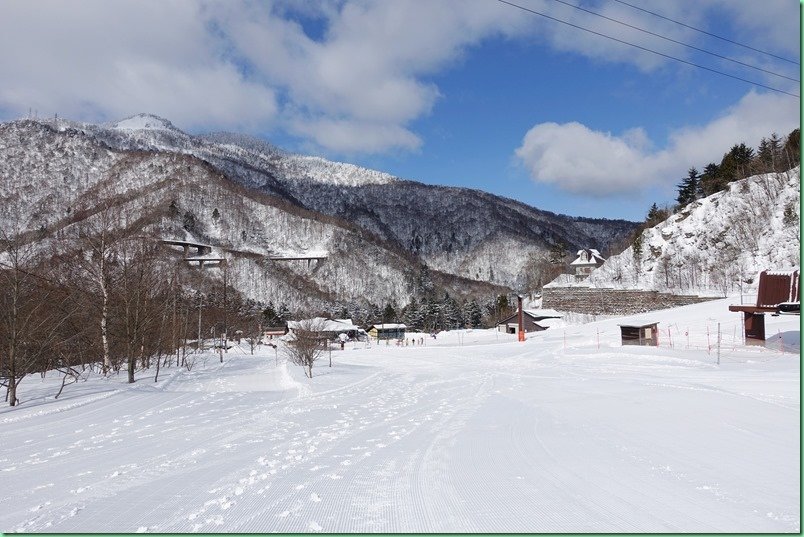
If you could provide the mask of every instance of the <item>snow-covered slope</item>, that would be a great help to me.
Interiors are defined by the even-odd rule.
[[[644,230],[638,243],[610,259],[590,276],[589,283],[600,286],[630,287],[723,295],[740,289],[740,281],[746,287],[756,283],[756,275],[762,270],[800,267],[800,167],[783,173],[757,175],[730,184],[726,190],[696,201],[654,227]]]
[[[213,245],[217,251],[230,254],[229,281],[247,296],[263,302],[284,303],[294,309],[325,309],[337,304],[381,304],[391,300],[403,305],[413,293],[420,268],[416,260],[393,246],[340,220],[307,211],[278,198],[244,188],[232,182],[207,163],[190,155],[172,152],[123,151],[110,148],[82,131],[68,130],[57,131],[40,123],[25,121],[0,125],[0,203],[0,225],[5,233],[21,233],[45,252],[64,250],[79,236],[81,226],[96,223],[102,212],[108,209],[111,228],[148,232],[166,239],[185,239]],[[328,259],[308,266],[306,261],[271,261],[270,256],[322,255]],[[445,286],[459,296],[448,280]]]
[[[568,217],[539,210],[516,201],[469,189],[439,187],[396,178],[384,173],[344,163],[333,162],[317,157],[288,154],[262,141],[243,135],[220,133],[196,137],[180,131],[166,121],[146,114],[105,126],[61,121],[51,124],[60,131],[69,128],[81,130],[113,148],[125,150],[169,151],[190,154],[208,162],[230,179],[243,185],[278,197],[300,207],[347,221],[376,235],[417,257],[434,269],[472,279],[479,279],[515,288],[522,288],[528,259],[546,257],[551,246],[558,243],[566,245],[569,250],[592,247],[601,250],[626,236],[637,225],[632,222]]]
[[[87,379],[68,385],[56,400],[62,377],[56,371],[27,377],[20,383],[20,406],[0,408],[0,503],[0,531],[21,532],[383,533],[452,532],[684,533],[798,533],[800,529],[800,374],[798,318],[769,317],[768,334],[780,334],[765,347],[744,345],[739,334],[740,314],[727,312],[727,299],[649,314],[663,332],[659,348],[620,346],[618,322],[645,322],[646,316],[610,320],[537,333],[521,344],[515,336],[484,329],[443,332],[414,346],[352,344],[332,348],[332,369],[326,357],[314,366],[312,380],[265,345],[254,354],[235,346],[220,363],[214,354],[188,354],[193,370],[164,365],[154,383],[155,369],[138,371],[136,384],[125,384],[125,378],[85,372]],[[723,328],[720,359],[707,349],[706,323]]]
[[[114,123],[109,128],[121,130],[166,130],[177,131],[176,127],[169,121],[163,118],[149,114],[138,114]]]

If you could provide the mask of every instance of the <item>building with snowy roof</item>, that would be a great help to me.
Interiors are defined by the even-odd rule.
[[[288,329],[291,333],[300,328],[304,328],[311,329],[320,334],[323,339],[335,339],[341,334],[345,334],[349,339],[357,338],[362,329],[352,323],[351,319],[330,319],[322,317],[317,317],[312,319],[303,321],[288,321],[287,325]]]
[[[591,272],[603,264],[605,260],[596,249],[582,249],[577,252],[577,258],[569,266],[574,269],[575,277],[584,278],[588,277]]]
[[[374,325],[368,330],[368,335],[373,338],[379,340],[401,339],[405,337],[406,328],[407,328],[405,324],[395,323],[386,323],[382,324]]]
[[[523,329],[525,333],[542,331],[560,324],[561,314],[554,310],[549,309],[531,310],[525,309],[523,312]],[[500,321],[497,326],[498,331],[510,334],[517,334],[518,328],[518,312]]]

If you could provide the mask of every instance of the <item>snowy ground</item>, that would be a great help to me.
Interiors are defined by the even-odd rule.
[[[424,346],[351,345],[316,364],[313,380],[305,379],[300,368],[276,362],[270,347],[253,356],[232,350],[221,365],[213,354],[189,371],[164,370],[158,384],[143,371],[135,385],[126,385],[123,378],[93,379],[69,386],[58,400],[52,400],[60,382],[55,376],[26,378],[21,385],[22,406],[0,411],[0,530],[34,532],[314,532],[798,532],[800,528],[800,369],[798,317],[767,317],[767,329],[777,348],[722,344],[720,366],[711,345],[678,340],[670,348],[673,327],[732,326],[740,315],[726,312],[726,300],[628,318],[657,321],[671,332],[661,348],[620,347],[615,334],[620,319],[547,330],[523,343],[493,331],[444,332]]]

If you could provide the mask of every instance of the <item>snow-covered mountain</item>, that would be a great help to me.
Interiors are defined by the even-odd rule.
[[[459,296],[467,287],[495,292],[502,290],[483,282],[514,288],[521,286],[527,261],[543,255],[558,242],[570,248],[595,247],[602,250],[631,232],[635,223],[569,217],[542,211],[518,202],[474,190],[430,186],[353,165],[286,153],[263,141],[240,135],[216,134],[199,137],[186,134],[161,117],[140,115],[104,126],[65,121],[17,121],[0,125],[0,202],[16,210],[0,217],[4,224],[51,240],[58,231],[66,235],[82,214],[96,214],[98,206],[113,203],[127,221],[166,235],[185,236],[239,254],[241,259],[233,269],[240,286],[253,298],[299,304],[305,295],[317,297],[321,304],[340,301],[405,302],[415,293],[415,281],[422,262],[427,264],[451,293]],[[258,256],[303,254],[328,251],[328,258],[312,269],[268,261]]]
[[[570,217],[540,210],[512,200],[471,189],[439,187],[396,178],[384,173],[349,164],[329,161],[321,158],[288,154],[263,141],[242,135],[221,133],[197,137],[187,135],[156,116],[142,115],[124,120],[124,127],[58,122],[56,129],[74,128],[91,135],[114,148],[125,150],[171,151],[192,154],[210,163],[229,178],[243,185],[281,198],[306,209],[346,220],[379,236],[418,257],[432,268],[467,278],[483,280],[511,287],[522,287],[527,259],[545,255],[554,243],[564,244],[568,250],[591,247],[601,250],[628,235],[637,224],[625,221]],[[127,128],[138,123],[144,126],[140,129]]]
[[[177,131],[178,129],[169,121],[161,117],[150,114],[139,114],[111,124],[109,127],[113,129],[137,131],[138,130],[158,130]]]
[[[589,277],[588,283],[598,286],[667,290],[684,293],[723,294],[739,290],[742,284],[744,289],[756,283],[756,275],[763,270],[787,269],[800,267],[800,166],[787,172],[756,175],[730,184],[727,189],[696,201],[652,228],[645,229],[636,243],[620,254],[612,257]]]
[[[7,234],[22,233],[46,251],[59,252],[80,236],[82,226],[98,227],[99,225],[210,244],[230,257],[229,281],[246,295],[257,300],[288,304],[293,308],[321,308],[337,303],[379,303],[386,299],[402,302],[413,293],[419,267],[416,260],[373,236],[362,233],[345,222],[307,211],[272,196],[244,189],[201,160],[190,155],[166,152],[121,151],[110,148],[91,136],[76,130],[57,131],[35,122],[16,122],[0,126],[0,204],[6,209],[0,213],[0,225]],[[308,268],[306,262],[271,261],[270,256],[315,254],[326,251],[327,260]]]

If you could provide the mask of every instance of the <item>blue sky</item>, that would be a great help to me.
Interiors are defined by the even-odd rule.
[[[15,119],[37,109],[40,116],[60,116],[83,121],[113,121],[141,112],[156,113],[192,133],[222,130],[250,133],[290,150],[354,163],[428,183],[477,188],[563,214],[640,220],[652,203],[672,203],[676,185],[689,167],[718,161],[734,142],[754,146],[773,131],[783,136],[799,125],[799,99],[685,65],[554,22],[493,0],[440,1],[224,2],[157,1],[133,2],[11,0],[0,3],[0,48],[17,52],[0,56],[0,120]],[[677,1],[628,0],[633,4],[773,54],[799,61],[800,26],[799,5],[791,0],[740,1],[732,0]],[[616,24],[552,0],[517,0],[518,5],[689,61],[798,95],[800,83],[742,67]],[[612,0],[563,0],[635,26],[798,80],[799,66],[721,41]]]

